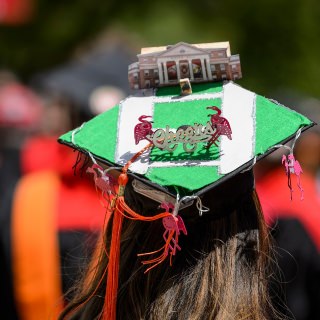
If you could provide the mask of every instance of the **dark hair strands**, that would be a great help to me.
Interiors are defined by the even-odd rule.
[[[241,199],[232,212],[216,219],[193,217],[199,214],[194,206],[182,210],[179,214],[183,217],[189,235],[179,237],[179,244],[182,249],[176,255],[170,268],[168,259],[144,275],[145,266],[141,264],[143,257],[137,258],[137,254],[157,250],[163,245],[163,227],[161,221],[147,222],[124,220],[121,238],[120,280],[117,301],[117,319],[126,320],[163,320],[206,320],[210,319],[221,320],[262,320],[285,319],[284,315],[278,313],[273,307],[269,297],[268,284],[272,276],[273,262],[268,231],[266,227],[257,195],[254,191]],[[104,247],[110,248],[112,217],[106,229],[104,244],[99,244],[100,253],[96,263],[91,265],[77,295],[60,315],[59,320],[74,320],[101,319],[106,285],[106,270],[108,259]],[[131,208],[144,215],[153,215],[157,213],[157,204],[151,200],[142,196],[137,197],[131,189],[126,188],[126,201]],[[209,206],[214,199],[210,194],[203,197],[204,203]]]

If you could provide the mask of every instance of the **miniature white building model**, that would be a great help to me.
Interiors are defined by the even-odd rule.
[[[223,42],[199,44],[189,44],[180,42],[174,45],[163,47],[156,47],[142,48],[140,54],[138,54],[138,61],[129,65],[128,76],[131,89],[140,89],[178,84],[180,79],[189,78],[192,83],[228,80],[235,80],[242,77],[239,55],[231,55],[229,42]]]

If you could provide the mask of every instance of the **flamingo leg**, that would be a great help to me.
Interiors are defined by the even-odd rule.
[[[216,140],[217,140],[219,136],[219,132],[216,132],[211,138],[208,142],[206,146],[204,147],[206,148],[210,148],[213,143],[215,146],[219,146],[216,144]]]
[[[287,173],[288,179],[287,183],[290,190],[290,195],[292,201],[292,195],[293,191],[292,187],[291,176],[290,170],[288,170],[288,175]]]
[[[298,187],[300,190],[300,199],[303,200],[304,198],[304,190],[301,184],[301,179],[300,175],[296,175],[297,177],[297,183]]]

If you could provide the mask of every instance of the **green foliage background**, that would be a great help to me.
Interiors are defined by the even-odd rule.
[[[320,92],[318,83],[320,72],[319,54],[320,44],[320,2],[316,0],[242,0],[200,0],[191,2],[178,0],[146,1],[85,0],[63,1],[37,0],[35,18],[27,25],[16,27],[0,27],[0,67],[10,68],[27,81],[34,73],[53,67],[70,59],[76,48],[106,29],[115,27],[139,36],[142,40],[138,45],[152,46],[170,44],[182,41],[197,43],[230,40],[232,53],[240,53],[244,79],[239,83],[265,95],[280,88],[289,88],[304,94],[320,97]]]

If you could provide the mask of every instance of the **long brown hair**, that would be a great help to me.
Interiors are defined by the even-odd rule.
[[[206,193],[201,200],[212,210],[200,218],[195,205],[184,209],[178,213],[183,217],[189,235],[180,237],[179,244],[182,249],[173,258],[172,267],[167,260],[145,274],[145,268],[141,263],[142,258],[136,257],[139,253],[155,251],[163,245],[163,227],[161,221],[148,222],[125,219],[122,227],[119,284],[117,303],[117,319],[166,319],[171,320],[200,319],[274,319],[278,317],[271,304],[268,293],[268,279],[271,273],[270,266],[270,246],[268,234],[257,195],[252,187],[229,199],[225,194],[225,186]],[[65,309],[59,319],[99,319],[102,315],[106,285],[108,259],[107,254],[110,245],[112,221],[112,216],[105,231],[104,238],[99,245],[98,252],[76,296]],[[160,212],[157,203],[150,199],[136,194],[130,184],[126,188],[125,199],[132,209],[144,215],[153,215]],[[238,181],[232,181],[233,185]]]

